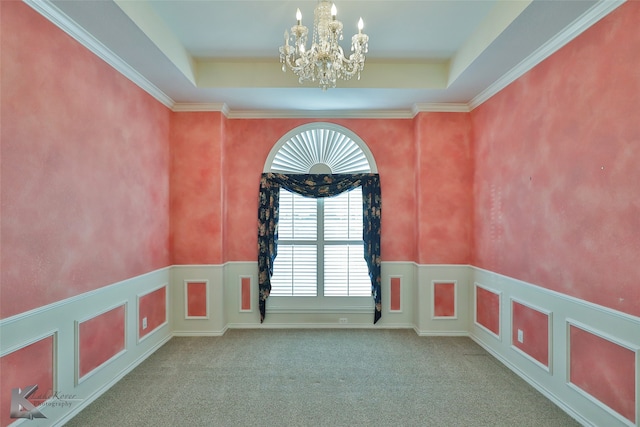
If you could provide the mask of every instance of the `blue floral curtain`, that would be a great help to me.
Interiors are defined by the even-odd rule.
[[[362,187],[363,205],[363,230],[364,252],[372,285],[372,295],[375,305],[374,324],[381,318],[381,278],[380,237],[381,201],[379,174],[296,174],[292,175],[271,173],[264,173],[261,178],[259,195],[258,226],[259,305],[261,322],[265,321],[266,301],[270,293],[274,262],[277,255],[279,192],[280,188],[312,198],[335,196],[358,187]]]

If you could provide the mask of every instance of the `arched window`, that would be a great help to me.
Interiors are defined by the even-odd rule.
[[[265,163],[264,172],[292,174],[306,174],[331,173],[335,174],[372,172],[377,174],[377,167],[373,156],[365,143],[356,134],[345,128],[334,124],[321,122],[304,125],[294,129],[282,137],[273,147]]]
[[[363,239],[363,192],[360,184],[332,197],[304,196],[288,189],[284,185],[280,187],[276,220],[278,225],[276,238],[277,254],[271,266],[273,274],[270,279],[270,311],[302,310],[306,311],[341,310],[372,310],[372,281],[365,254],[365,245]],[[299,127],[286,134],[274,146],[265,163],[264,172],[274,174],[298,175],[361,176],[378,172],[372,155],[365,143],[356,135],[347,129],[330,123],[314,123]],[[379,297],[379,286],[373,295]]]

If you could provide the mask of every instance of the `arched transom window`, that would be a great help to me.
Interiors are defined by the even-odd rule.
[[[377,172],[377,168],[373,156],[366,145],[356,134],[345,128],[331,123],[311,123],[297,128],[284,135],[272,149],[265,163],[264,172],[295,174],[316,173],[331,173],[335,174]]]

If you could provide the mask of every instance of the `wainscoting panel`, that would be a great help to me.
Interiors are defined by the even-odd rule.
[[[209,284],[208,280],[188,280],[184,282],[185,302],[184,315],[185,319],[209,319]]]
[[[568,325],[569,353],[568,362],[569,381],[570,385],[615,415],[620,417],[621,421],[630,425],[634,425],[637,417],[636,410],[636,386],[637,370],[636,362],[638,355],[638,348],[632,345],[618,342],[614,338],[585,325],[569,320]]]
[[[224,265],[179,265],[172,267],[171,276],[170,292],[173,303],[170,307],[173,321],[172,326],[174,336],[219,336],[225,333],[227,321],[226,317],[224,295]],[[190,283],[207,283],[206,302],[208,315],[204,317],[188,315],[189,295],[185,288]],[[197,293],[201,298],[201,292]]]
[[[402,279],[401,275],[396,277],[390,277],[390,304],[389,311],[399,312],[402,311],[401,299],[402,291]]]
[[[431,311],[432,319],[457,319],[457,281],[453,280],[448,282],[438,281],[432,281],[432,304]]]
[[[137,298],[137,318],[138,341],[145,339],[153,333],[168,324],[168,320],[167,316],[168,310],[168,300],[167,283],[156,288],[138,295]]]
[[[224,307],[229,328],[236,328],[260,327],[258,304],[258,267],[257,262],[231,262],[224,265]]]
[[[416,267],[417,271],[416,292],[413,298],[415,331],[422,336],[468,336],[473,313],[472,306],[473,288],[470,279],[470,267],[466,265],[420,265]]]
[[[474,324],[479,327],[497,339],[501,341],[501,331],[500,327],[501,309],[502,304],[501,297],[501,292],[476,282],[474,285]]]
[[[21,424],[37,427],[63,424],[98,397],[171,338],[171,333],[168,322],[141,342],[137,342],[137,297],[169,283],[170,267],[167,267],[14,316],[0,320],[0,350],[2,369],[0,380],[0,407],[2,411],[2,427],[13,421],[9,416],[11,389],[27,387],[32,381],[39,387],[33,396],[42,397],[43,392],[52,394],[44,406],[38,408],[46,418],[25,421]],[[108,345],[103,349],[100,343],[90,343],[93,333],[103,338],[113,334],[114,347]],[[82,348],[80,357],[89,363],[82,370],[82,381],[78,382],[78,348]],[[80,341],[76,341],[76,332],[82,328],[89,328],[80,332]],[[6,362],[10,365],[10,369],[5,369]],[[12,359],[16,357],[20,359],[19,363]]]
[[[86,319],[76,321],[76,337],[77,383],[82,382],[89,376],[107,364],[126,352],[126,343],[127,303],[124,302],[103,312]]]
[[[402,262],[383,262],[381,267],[382,277],[382,318],[375,326],[373,322],[373,300],[369,297],[362,297],[355,303],[349,298],[331,298],[333,305],[312,305],[304,307],[282,297],[278,299],[273,297],[267,300],[267,314],[264,324],[260,323],[257,307],[258,287],[258,270],[256,262],[231,262],[224,265],[224,306],[229,328],[413,328],[413,298],[415,286],[415,264]],[[247,306],[246,297],[246,278],[255,278],[251,283],[251,306],[256,309],[245,310],[241,308]],[[393,294],[392,287],[393,280],[401,278],[401,282]]]
[[[552,313],[539,307],[533,307],[528,303],[511,298],[511,305],[512,326],[511,339],[511,343],[514,350],[519,351],[544,369],[550,372],[551,368],[550,364],[552,347],[551,333],[552,323]]]
[[[505,339],[498,340],[483,327],[473,323],[470,329],[471,337],[494,356],[581,423],[588,426],[639,426],[638,416],[640,379],[638,370],[640,341],[640,318],[629,315],[521,281],[478,268],[470,267],[473,281],[501,294],[503,302],[500,312],[500,330]],[[544,362],[545,337],[548,341],[548,370]],[[522,330],[522,343],[518,343],[518,329]],[[531,332],[538,327],[539,332]]]
[[[240,276],[239,287],[240,285],[240,303],[239,312],[252,312],[252,306],[257,306],[257,301],[254,301],[253,294],[254,296],[253,288],[254,276]]]
[[[2,389],[0,395],[0,426],[6,426],[17,420],[11,417],[11,411],[17,408],[10,407],[12,389],[17,388],[24,390],[33,385],[38,387],[26,399],[35,407],[48,404],[51,396],[51,390],[56,390],[55,379],[55,347],[56,331],[45,336],[36,337],[8,350],[0,356],[0,372],[2,376]],[[24,408],[29,410],[32,408]]]
[[[372,324],[372,314],[367,319],[369,323],[376,327],[399,328],[414,328],[414,307],[413,302],[416,286],[416,267],[414,263],[398,262],[381,262],[381,268],[382,284],[381,288],[382,312],[382,316],[379,322],[375,325]]]

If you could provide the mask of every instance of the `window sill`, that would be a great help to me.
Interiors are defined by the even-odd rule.
[[[321,314],[325,313],[329,314],[334,313],[370,313],[374,308],[372,297],[283,297],[271,296],[267,301],[267,308],[270,313],[308,313]]]

